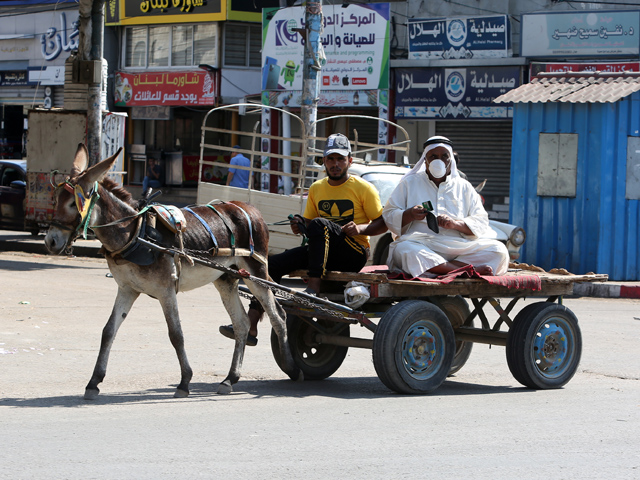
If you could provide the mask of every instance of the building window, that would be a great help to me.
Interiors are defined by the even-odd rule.
[[[196,66],[203,63],[217,67],[217,47],[218,29],[216,23],[198,25],[152,26],[146,26],[126,27],[125,32],[124,66],[132,68],[161,67],[175,67]]]
[[[261,50],[262,46],[261,29],[260,25],[247,25],[227,24],[225,28],[224,66],[230,66],[261,67]]]

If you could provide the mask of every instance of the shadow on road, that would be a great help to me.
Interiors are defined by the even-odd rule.
[[[7,260],[0,260],[0,270],[9,271],[19,271],[23,272],[28,271],[37,271],[51,269],[71,269],[75,270],[80,269],[94,269],[107,270],[107,266],[100,264],[92,264],[87,262],[82,265],[66,265],[58,263],[54,264],[50,264],[42,263]]]
[[[295,382],[288,380],[242,380],[234,387],[234,391],[228,395],[220,395],[216,394],[218,383],[192,383],[189,399],[173,399],[174,387],[170,387],[126,393],[101,393],[96,400],[84,400],[82,391],[76,395],[38,398],[7,398],[0,400],[0,406],[20,408],[42,408],[59,407],[80,408],[93,405],[115,405],[154,404],[172,401],[234,401],[240,396],[251,395],[253,400],[269,397],[303,398],[312,396],[342,399],[374,399],[392,396],[410,398],[410,395],[402,395],[388,389],[375,377],[350,377],[346,378],[335,377],[321,381]],[[483,395],[513,393],[534,393],[536,391],[522,387],[498,386],[483,385],[447,380],[439,389],[428,395],[433,397],[471,395]]]

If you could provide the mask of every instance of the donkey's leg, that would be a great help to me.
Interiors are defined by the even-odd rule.
[[[227,275],[224,275],[213,282],[229,315],[232,322],[235,335],[235,344],[231,367],[227,377],[219,386],[217,392],[219,394],[227,394],[231,393],[233,385],[239,380],[250,322],[248,317],[242,304],[238,292],[238,280],[232,278]]]
[[[286,313],[282,307],[278,304],[272,292],[268,288],[260,286],[250,281],[246,282],[248,287],[261,304],[265,311],[269,317],[271,324],[278,338],[281,357],[284,361],[284,365],[281,366],[282,370],[294,381],[299,381],[303,380],[303,374],[293,359],[289,346],[286,325]]]
[[[84,398],[87,400],[94,400],[99,394],[98,384],[102,382],[105,376],[109,356],[112,345],[118,330],[131,308],[133,304],[140,294],[132,290],[120,287],[109,319],[102,332],[102,336],[100,350],[92,376],[86,387]]]
[[[179,316],[177,298],[175,291],[170,289],[167,294],[159,298],[165,317],[168,327],[170,341],[174,347],[178,358],[181,370],[181,380],[174,394],[174,398],[183,398],[189,396],[189,386],[193,373],[188,361],[184,344],[184,337]]]

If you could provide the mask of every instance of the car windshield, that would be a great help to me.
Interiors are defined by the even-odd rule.
[[[381,204],[384,206],[393,191],[400,181],[403,176],[402,174],[380,173],[367,173],[362,176],[362,178],[373,184],[379,193]]]

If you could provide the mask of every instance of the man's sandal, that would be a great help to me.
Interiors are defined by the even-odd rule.
[[[233,340],[235,340],[235,336],[234,331],[232,325],[224,325],[219,327],[219,332],[224,336]],[[246,342],[246,346],[256,346],[258,342],[258,338],[250,334],[248,334]]]

